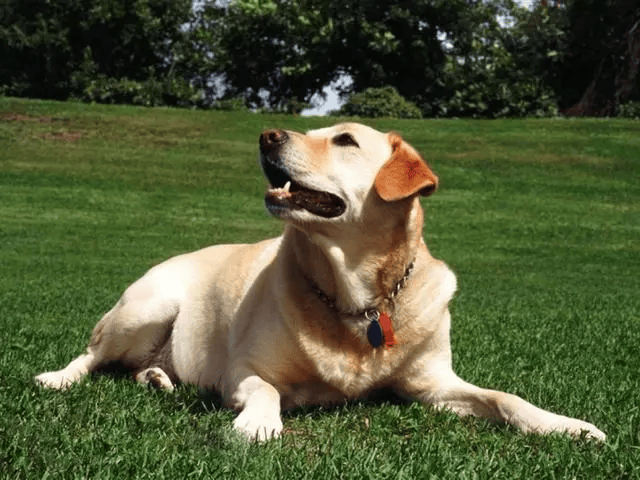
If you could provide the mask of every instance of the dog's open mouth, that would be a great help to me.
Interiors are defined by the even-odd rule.
[[[269,182],[270,186],[265,196],[266,207],[271,211],[277,211],[281,209],[304,209],[315,215],[327,218],[336,217],[344,213],[346,206],[345,202],[336,195],[326,192],[314,190],[303,186],[296,182],[282,169],[272,164],[267,160],[262,160],[262,167]]]

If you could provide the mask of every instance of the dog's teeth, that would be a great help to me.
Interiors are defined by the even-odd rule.
[[[281,189],[285,192],[289,192],[290,187],[291,185],[291,181],[287,181],[283,188]]]

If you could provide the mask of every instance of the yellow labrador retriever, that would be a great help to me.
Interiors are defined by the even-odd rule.
[[[511,423],[526,432],[566,432],[604,440],[606,435],[590,423],[544,411],[514,395],[476,387],[460,379],[452,370],[449,334],[450,320],[448,305],[456,288],[455,276],[443,262],[431,257],[422,237],[423,214],[418,195],[430,195],[439,181],[417,152],[396,133],[384,134],[363,125],[349,123],[305,133],[268,129],[260,136],[260,162],[270,185],[264,200],[269,213],[286,221],[283,236],[249,245],[219,245],[175,257],[153,268],[127,289],[122,297],[95,327],[86,353],[61,370],[37,375],[36,380],[44,386],[61,389],[109,363],[118,362],[132,371],[136,380],[171,390],[177,381],[219,390],[226,404],[239,411],[233,427],[248,437],[259,441],[278,436],[282,432],[281,409],[310,404],[327,404],[361,397],[373,390],[386,386],[405,396],[457,412]]]

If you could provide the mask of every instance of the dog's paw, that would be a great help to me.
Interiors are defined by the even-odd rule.
[[[35,377],[35,382],[39,385],[43,387],[48,388],[59,390],[63,390],[69,387],[74,381],[73,379],[65,375],[63,371],[55,371],[53,372],[49,372],[43,373]]]
[[[169,377],[160,367],[151,367],[136,373],[133,378],[139,383],[145,385],[151,385],[157,388],[169,391],[174,391],[174,386]]]
[[[605,442],[606,440],[606,434],[600,430],[594,425],[584,421],[572,419],[572,422],[565,430],[573,436],[577,438],[583,437],[583,436],[589,439],[593,439],[598,441]]]
[[[542,422],[535,427],[530,429],[525,429],[525,431],[532,431],[539,434],[562,433],[568,434],[575,438],[586,438],[603,442],[607,439],[605,433],[600,430],[592,424],[575,418],[551,414],[547,422]]]
[[[233,424],[234,429],[250,440],[261,442],[274,438],[278,438],[283,429],[283,425],[279,413],[274,414],[270,414],[260,411],[248,409],[244,409],[235,420]]]

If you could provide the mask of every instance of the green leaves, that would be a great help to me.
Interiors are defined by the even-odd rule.
[[[188,40],[188,32],[182,28],[190,19],[191,0],[134,0],[128,1],[94,0],[71,0],[63,2],[32,1],[28,2],[5,1],[0,7],[0,56],[3,60],[0,72],[0,92],[9,95],[62,99],[72,97],[95,100],[90,91],[96,82],[119,83],[123,85],[127,82],[140,85],[153,81],[159,84],[174,84],[188,81],[189,59],[180,49]],[[159,98],[161,104],[170,104],[174,96],[162,94]]]
[[[375,118],[379,117],[400,118],[422,118],[421,110],[414,104],[403,98],[393,86],[387,86],[382,88],[369,88],[362,92],[351,95],[348,100],[341,108],[338,113],[341,115],[356,116]]]
[[[423,0],[376,2],[372,0],[202,0],[193,12],[192,0],[69,0],[64,2],[7,0],[0,5],[0,94],[60,99],[75,98],[91,101],[121,101],[139,104],[214,107],[220,100],[241,98],[248,108],[292,112],[323,94],[323,89],[333,83],[342,96],[392,85],[402,97],[417,105],[424,116],[496,117],[556,114],[560,106],[571,106],[584,97],[586,88],[597,79],[592,96],[602,107],[599,111],[614,114],[625,101],[640,100],[640,83],[632,54],[635,37],[628,35],[632,25],[640,19],[640,7],[627,0],[567,0],[563,8],[534,4],[532,11],[518,6],[513,0]]]
[[[274,1],[270,0],[236,0],[230,4],[230,9],[236,9],[244,14],[248,16],[263,16],[275,14],[278,8],[278,4]]]

